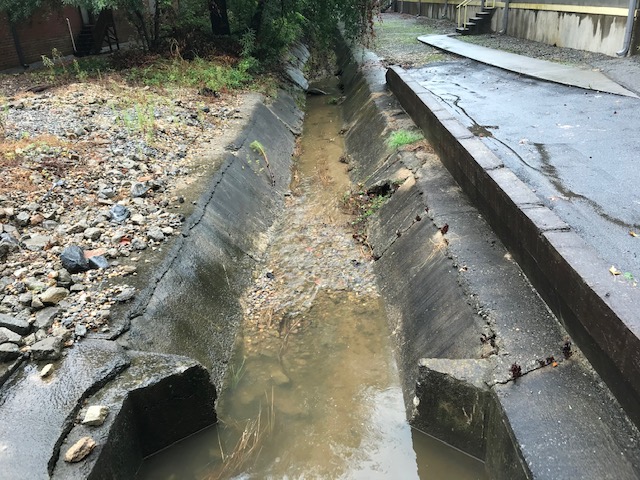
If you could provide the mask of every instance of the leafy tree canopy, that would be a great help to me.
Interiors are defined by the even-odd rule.
[[[0,0],[0,11],[6,12],[13,23],[27,19],[40,7],[55,9],[67,5],[84,7],[91,11],[98,12],[106,8],[113,8],[124,12],[136,27],[148,49],[159,50],[164,38],[173,38],[188,32],[207,30],[215,35],[225,35],[231,33],[242,39],[244,53],[263,60],[276,56],[293,41],[304,37],[322,47],[327,46],[335,35],[336,29],[341,24],[348,39],[361,39],[370,33],[373,15],[377,4],[376,0],[156,0],[152,3],[147,0]]]

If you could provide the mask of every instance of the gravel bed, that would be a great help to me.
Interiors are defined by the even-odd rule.
[[[143,279],[138,279],[179,231],[205,181],[216,168],[215,153],[221,149],[222,139],[243,122],[241,108],[245,97],[227,94],[217,98],[202,96],[191,90],[154,90],[130,87],[116,78],[52,87],[36,93],[25,91],[25,76],[0,76],[0,276],[0,362],[10,362],[24,354],[46,361],[60,357],[62,350],[92,332],[109,333],[113,307],[131,301]]]

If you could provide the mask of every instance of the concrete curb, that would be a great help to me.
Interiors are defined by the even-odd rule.
[[[640,291],[623,282],[616,282],[608,273],[608,267],[584,241],[550,210],[542,205],[538,197],[477,138],[448,112],[431,93],[416,82],[402,68],[392,67],[387,72],[387,84],[406,111],[429,139],[445,165],[462,188],[480,210],[505,244],[545,301],[558,317],[612,391],[636,425],[640,425],[640,319],[636,312],[640,302]]]

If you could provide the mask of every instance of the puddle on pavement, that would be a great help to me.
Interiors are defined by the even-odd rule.
[[[348,225],[350,217],[343,212],[339,203],[349,188],[347,165],[339,161],[343,153],[340,110],[333,99],[340,98],[336,80],[317,86],[330,95],[308,97],[304,132],[285,213],[269,234],[272,240],[263,268],[255,273],[254,283],[244,299],[246,313],[243,331],[225,388],[217,405],[220,423],[148,459],[139,473],[139,479],[369,479],[486,479],[482,463],[409,427],[383,308],[375,286],[371,262],[365,250],[355,243]]]

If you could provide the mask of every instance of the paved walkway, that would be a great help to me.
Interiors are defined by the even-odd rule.
[[[493,49],[458,40],[454,36],[444,35],[429,35],[417,37],[419,41],[439,49],[480,62],[513,72],[561,84],[620,95],[638,98],[636,94],[628,90],[598,71],[574,67]]]

